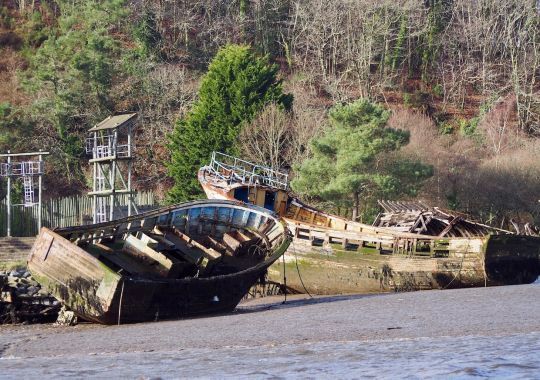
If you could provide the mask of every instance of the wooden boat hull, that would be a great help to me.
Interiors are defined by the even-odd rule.
[[[359,293],[401,290],[439,289],[464,287],[521,284],[534,282],[540,273],[540,238],[508,234],[461,237],[444,237],[425,235],[366,225],[326,213],[304,204],[286,190],[272,187],[239,183],[232,178],[231,182],[215,176],[216,169],[212,167],[202,167],[198,175],[199,181],[209,199],[243,199],[250,203],[268,207],[281,215],[294,235],[293,244],[285,255],[287,286],[296,291],[318,294]],[[270,268],[269,274],[270,280],[284,283],[283,264],[277,263]],[[269,192],[273,202],[267,203]]]
[[[271,214],[262,209],[225,201],[198,201],[154,211],[113,222],[75,228],[61,229],[59,233],[43,228],[28,258],[28,266],[34,277],[40,284],[83,319],[106,324],[135,322],[186,317],[201,314],[232,311],[248,291],[266,272],[268,267],[284,253],[292,239],[283,222]],[[259,229],[264,226],[265,237],[271,247],[270,253],[260,263],[234,273],[204,277],[192,277],[176,279],[160,278],[148,278],[136,275],[124,275],[85,250],[84,242],[94,240],[100,237],[108,239],[150,229],[157,225],[175,226],[186,232],[204,229],[217,230],[217,234],[242,228]]]
[[[448,255],[444,257],[438,257],[404,254],[382,254],[358,250],[345,250],[338,246],[328,248],[313,246],[300,239],[295,239],[284,256],[285,266],[280,261],[272,265],[269,270],[269,279],[283,284],[285,271],[287,287],[297,292],[316,294],[376,293],[383,292],[475,287],[520,284],[533,283],[540,273],[540,239],[528,236],[518,236],[490,235],[482,238],[455,239],[450,243]]]

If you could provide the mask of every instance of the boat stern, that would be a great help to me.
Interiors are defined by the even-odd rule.
[[[28,267],[32,275],[41,286],[78,315],[86,319],[91,319],[99,322],[109,310],[111,304],[116,297],[121,276],[111,270],[90,254],[61,236],[46,228],[42,228],[27,259]]]
[[[523,284],[534,282],[540,274],[540,237],[527,236],[521,235],[490,235],[485,244],[485,270],[487,279],[494,284],[502,285]]]

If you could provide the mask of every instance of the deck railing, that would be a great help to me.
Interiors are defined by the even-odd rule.
[[[129,144],[118,144],[118,141],[111,135],[107,136],[100,136],[96,138],[90,137],[86,139],[86,147],[85,145],[86,154],[93,155],[93,159],[100,159],[116,157],[119,158],[129,158],[131,150]]]
[[[44,168],[43,161],[25,161],[21,162],[17,162],[5,163],[0,164],[0,176],[30,176],[43,174]]]
[[[251,186],[260,185],[264,185],[285,190],[288,190],[288,175],[277,171],[271,168],[240,159],[220,152],[213,152],[211,162],[209,166],[210,170],[218,177],[232,183],[240,183]]]

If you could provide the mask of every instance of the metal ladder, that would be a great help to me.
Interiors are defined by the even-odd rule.
[[[96,217],[97,218],[96,223],[107,222],[107,199],[99,195],[96,200],[97,204]],[[105,190],[105,174],[102,167],[98,164],[96,179],[96,190],[101,191]]]
[[[26,207],[30,207],[34,205],[34,191],[33,180],[31,176],[25,176],[23,177],[24,189],[24,206]]]

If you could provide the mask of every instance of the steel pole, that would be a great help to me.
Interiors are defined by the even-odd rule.
[[[7,173],[7,236],[10,237],[11,235],[11,157],[12,156],[8,155],[7,160],[8,164]],[[10,154],[10,152],[8,149],[8,154]]]
[[[42,224],[42,178],[43,172],[42,174],[40,169],[38,181],[38,235],[40,231]],[[39,158],[39,164],[40,168],[41,170],[42,156],[40,153]],[[41,148],[40,151],[41,152]]]

